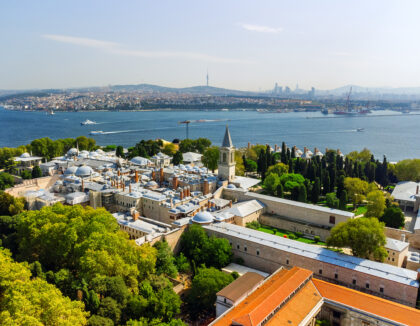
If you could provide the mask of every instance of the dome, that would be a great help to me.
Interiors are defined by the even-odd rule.
[[[77,169],[77,167],[75,166],[70,166],[72,167],[68,167],[65,171],[64,174],[67,175],[71,175],[76,173]]]
[[[146,185],[147,187],[151,187],[158,186],[158,185],[155,181],[151,180],[153,181],[149,181]]]
[[[71,148],[67,153],[68,156],[73,156],[78,154],[78,150],[75,148]]]
[[[236,189],[236,186],[234,184],[230,184],[226,187],[229,189]]]
[[[21,153],[20,158],[29,158],[30,156],[30,154],[26,152],[22,154]]]
[[[85,166],[81,166],[78,168],[77,169],[75,173],[76,176],[88,176],[92,174],[93,172],[92,168],[84,165]]]
[[[198,213],[192,218],[192,222],[194,223],[201,224],[208,224],[213,222],[214,220],[214,218],[211,213],[210,213],[206,211],[203,211]]]
[[[146,165],[150,163],[151,162],[147,159],[143,157],[138,156],[133,158],[130,161],[131,163],[141,165]]]

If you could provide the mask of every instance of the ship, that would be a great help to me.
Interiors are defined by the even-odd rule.
[[[357,128],[357,132],[363,132],[366,130],[363,128]]]
[[[101,131],[92,131],[91,130],[90,135],[103,134],[104,132],[100,130]]]
[[[81,121],[81,125],[92,125],[97,123],[94,121],[92,121],[88,119],[86,120],[82,122]]]

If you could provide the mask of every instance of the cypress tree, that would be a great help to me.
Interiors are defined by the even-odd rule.
[[[298,192],[298,201],[303,202],[305,203],[307,200],[307,191],[305,185],[301,184],[303,185],[300,185],[298,189],[299,189]]]
[[[345,189],[341,192],[341,194],[339,198],[339,208],[342,210],[346,210],[346,206],[348,201],[347,192]]]
[[[340,198],[341,196],[341,194],[344,189],[344,179],[345,179],[344,175],[340,175],[337,182],[337,189],[336,194],[337,192],[337,198]]]
[[[293,162],[293,160],[290,160],[289,163],[289,173],[293,173],[294,169]]]
[[[323,181],[323,193],[324,195],[330,192],[331,192],[330,182],[330,178],[328,173],[325,173]]]
[[[292,158],[296,158],[296,154],[295,147],[292,148],[291,156]]]
[[[314,184],[312,188],[311,195],[311,201],[315,204],[319,201],[320,189],[320,182],[319,178],[315,178],[315,180]]]
[[[292,188],[291,193],[291,199],[295,201],[298,201],[299,199],[300,189],[300,185],[298,186],[294,186],[296,187]]]
[[[271,150],[268,144],[266,147],[266,169],[264,170],[268,170],[268,168],[271,164],[272,159],[271,158]]]
[[[287,154],[287,159],[290,160],[291,158],[291,152],[289,148],[288,147],[286,152]]]

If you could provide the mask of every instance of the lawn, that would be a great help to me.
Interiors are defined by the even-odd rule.
[[[291,239],[309,244],[315,244],[323,246],[327,245],[324,243],[326,242],[318,241],[317,244],[314,240],[306,238],[305,238],[296,233],[289,231],[284,230],[268,226],[261,226],[258,230],[266,233],[273,234],[283,237],[286,235],[289,238],[290,235],[294,235],[297,239]]]

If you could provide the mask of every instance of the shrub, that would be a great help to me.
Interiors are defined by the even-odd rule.
[[[297,238],[295,234],[291,234],[287,236],[289,237],[287,238],[294,240],[298,239]]]
[[[240,277],[239,273],[237,271],[233,271],[231,274],[231,275],[235,280]]]
[[[314,242],[317,243],[320,241],[320,237],[319,236],[315,236],[314,238]]]

